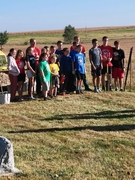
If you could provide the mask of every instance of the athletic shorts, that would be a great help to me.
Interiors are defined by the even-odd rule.
[[[101,66],[97,66],[95,71],[92,67],[91,74],[93,76],[101,76]]]
[[[20,81],[25,82],[25,79],[26,75],[24,74],[19,74],[17,77],[17,81],[20,82]]]
[[[117,78],[121,79],[124,78],[124,72],[122,68],[112,68],[112,78],[116,79]]]
[[[83,80],[85,78],[85,74],[82,74],[78,71],[76,71],[76,76],[77,80]]]
[[[49,91],[50,87],[50,82],[45,82],[47,83],[42,83],[42,91]]]
[[[103,66],[103,69],[101,70],[101,74],[106,74],[107,72],[107,66]],[[112,66],[108,66],[108,74],[112,74]]]
[[[59,83],[59,80],[57,76],[52,76],[51,81],[51,87],[58,87]]]

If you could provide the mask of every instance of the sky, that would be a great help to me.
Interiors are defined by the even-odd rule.
[[[6,31],[9,32],[17,32],[51,30],[59,30],[63,29],[70,24],[72,26],[76,28],[86,28],[116,26],[135,26],[135,0],[66,0],[68,1],[60,0],[4,0],[0,0],[0,32]]]

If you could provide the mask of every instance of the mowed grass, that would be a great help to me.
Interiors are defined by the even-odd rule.
[[[32,179],[37,180],[55,180],[53,179],[63,180],[131,180],[135,179],[135,165],[134,161],[135,155],[135,94],[130,92],[104,92],[100,93],[86,92],[82,95],[75,95],[58,96],[57,98],[50,101],[43,101],[42,98],[35,101],[25,101],[21,103],[11,103],[8,105],[1,105],[0,112],[1,113],[0,120],[1,124],[0,129],[1,135],[5,136],[12,142],[14,147],[15,165],[18,169],[22,170],[23,174],[19,176],[10,178],[16,180]],[[2,180],[8,179],[5,176]]]

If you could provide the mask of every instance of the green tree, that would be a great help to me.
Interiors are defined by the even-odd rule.
[[[8,38],[8,34],[7,31],[3,31],[5,32],[0,32],[0,50],[4,49],[3,48],[3,45],[7,43],[9,36]]]
[[[76,32],[75,28],[70,25],[69,25],[65,27],[63,36],[64,38],[64,42],[69,43],[71,43],[73,40],[74,36],[78,35],[77,34],[77,30]]]

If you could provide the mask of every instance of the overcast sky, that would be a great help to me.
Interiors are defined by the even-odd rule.
[[[66,1],[62,0],[22,0],[16,1],[18,0],[0,0],[0,33],[6,30],[9,32],[21,32],[28,31],[51,30],[55,30],[64,29],[64,27],[70,24],[76,28],[102,27],[109,26],[128,26],[135,25],[135,0],[95,0],[70,0]]]

